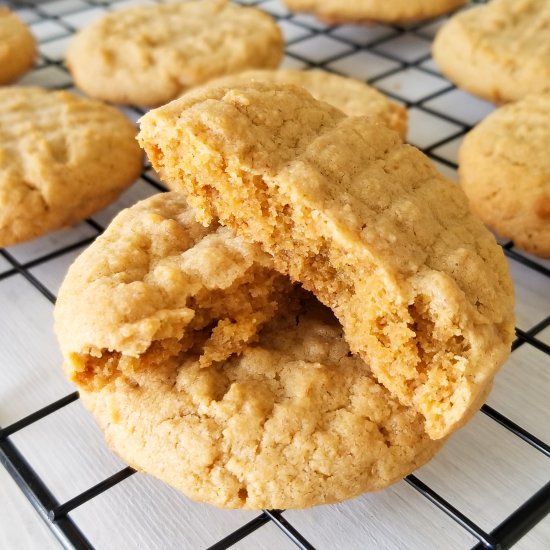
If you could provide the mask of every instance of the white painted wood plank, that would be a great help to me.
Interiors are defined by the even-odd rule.
[[[20,275],[15,275],[0,281],[0,303],[2,307],[2,314],[0,318],[0,349],[2,349],[2,358],[0,362],[0,425],[5,426],[74,391],[73,386],[66,380],[61,371],[61,356],[53,332],[52,304],[36,289]]]
[[[61,545],[20,490],[6,470],[0,466],[0,548],[7,550],[15,549],[22,550],[59,550]]]
[[[209,505],[193,502],[178,492],[152,477],[141,474],[136,474],[116,486],[73,511],[70,515],[77,523],[97,550],[109,550],[121,548],[127,550],[156,548],[180,550],[195,550],[208,547],[257,516],[258,512],[249,512],[237,510],[222,510]],[[284,547],[269,545],[273,542],[262,537],[264,548],[270,549]],[[264,534],[279,535],[269,530]],[[277,537],[274,542],[281,540]]]
[[[55,295],[57,296],[59,289],[69,267],[86,248],[85,246],[84,246],[50,260],[35,267],[28,270]]]
[[[66,501],[127,466],[107,448],[102,434],[89,412],[77,401],[38,421],[13,435],[11,439],[57,499],[61,502]]]
[[[315,546],[320,549],[329,549],[333,548],[351,550],[377,549],[392,550],[439,550],[443,548],[450,550],[470,548],[477,541],[452,520],[435,508],[423,497],[403,481],[384,491],[364,495],[354,500],[331,506],[322,506],[307,510],[286,512],[285,517]]]
[[[495,379],[493,390],[488,399],[488,404],[544,441],[550,444],[550,356],[528,344],[524,344],[516,350]]]
[[[542,274],[521,264],[515,260],[509,259],[508,261],[511,273],[514,283],[516,302],[516,325],[523,330],[528,330],[539,322],[546,318],[550,313],[550,277],[546,277]]]
[[[13,246],[6,249],[15,259],[21,263],[26,263],[30,261],[41,257],[87,238],[95,236],[97,233],[91,226],[84,222],[72,227],[52,232],[42,237]]]
[[[514,550],[548,550],[550,547],[550,516],[548,516],[540,522],[537,526],[526,535],[514,546]]]
[[[488,531],[492,530],[550,479],[550,461],[542,454],[482,413],[478,413],[466,427],[450,437],[446,445],[434,460],[417,472],[417,476],[462,512]]]

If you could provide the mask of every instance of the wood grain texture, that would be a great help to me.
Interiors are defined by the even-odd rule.
[[[92,417],[79,402],[74,402],[11,436],[11,439],[33,468],[43,480],[57,499],[61,503],[75,496],[127,466],[107,449],[102,433]]]
[[[0,466],[0,548],[7,550],[15,549],[24,550],[60,550],[62,547],[23,494],[5,469]]]
[[[0,281],[0,302],[2,306],[2,314],[0,318],[0,348],[3,352],[0,371],[0,426],[5,426],[74,391],[72,385],[66,380],[61,371],[61,357],[53,332],[52,304],[45,298],[27,281],[19,274]]]
[[[196,550],[208,547],[258,515],[250,512],[226,511],[192,501],[162,483],[139,473],[76,509],[70,515],[98,550]],[[417,472],[418,477],[489,532],[550,478],[550,461],[484,415],[479,413],[465,429],[455,435],[435,460]],[[320,550],[467,550],[475,544],[475,539],[403,481],[385,491],[366,495],[342,504],[284,513],[287,520]],[[19,274],[0,280],[0,344],[3,354],[0,363],[0,426],[4,426],[75,390],[60,373],[61,358],[52,330],[52,305]],[[125,466],[109,450],[91,416],[76,402],[12,436],[14,442],[61,502],[72,497]],[[516,350],[495,381],[489,404],[550,444],[550,357],[527,344]],[[51,550],[61,547],[4,469],[0,465],[0,550]],[[515,260],[509,261],[516,289],[518,326],[526,331],[550,314],[550,279]],[[22,264],[96,234],[87,222],[7,250]],[[471,125],[477,122],[494,107],[457,89],[432,98],[422,105]],[[367,79],[400,64],[364,49],[330,62],[327,67]],[[32,9],[18,11],[25,20],[39,22],[47,11],[61,14],[63,22],[82,27],[105,10],[90,8],[79,0],[41,3],[40,13]],[[448,83],[413,68],[379,82],[398,95],[408,96],[434,92]],[[238,550],[291,550],[296,547],[272,524],[267,524],[234,546]],[[104,226],[123,208],[158,191],[141,178],[114,203],[93,217]],[[298,40],[293,48],[314,55],[324,56],[327,40],[309,29],[326,27],[306,15],[284,21],[308,37],[305,51]],[[54,295],[76,250],[34,267],[31,271]],[[343,26],[330,33],[332,45],[338,37],[360,45],[385,35],[390,41],[394,31],[384,26]],[[452,129],[432,116],[419,117],[411,136],[426,145]],[[513,550],[548,550],[550,546],[550,517],[546,518],[515,546]],[[70,79],[61,66],[46,64],[29,74],[25,82],[49,86],[66,85]],[[62,61],[69,36],[41,43],[40,51],[54,61]],[[455,161],[462,138],[456,138],[434,149],[444,159]],[[280,1],[268,1],[262,6],[274,13],[286,13]],[[282,65],[289,68],[304,67],[305,63],[287,55]],[[418,31],[431,38],[440,23],[431,22]],[[453,179],[456,175],[454,170],[439,162],[438,167]],[[537,337],[550,345],[550,326]],[[548,269],[550,262],[521,253]],[[11,266],[0,256],[0,274]],[[133,0],[123,0],[118,7],[137,3]],[[433,69],[428,59],[423,66]],[[407,52],[396,48],[397,56]],[[136,111],[127,113],[135,119]]]
[[[550,442],[550,422],[548,418],[550,410],[550,356],[528,344],[524,344],[514,352],[495,380],[493,390],[488,399],[488,404],[539,438],[548,443]]]
[[[149,476],[136,474],[104,493],[83,505],[70,514],[93,544],[99,550],[110,550],[114,548],[135,549],[163,548],[162,549],[194,550],[208,547],[249,521],[256,517],[259,513],[234,510],[221,510],[212,506],[191,501],[173,489]],[[253,546],[241,546],[249,550],[284,548],[279,533],[270,528],[264,533],[271,533],[270,537],[253,538]]]
[[[523,330],[528,330],[539,322],[546,318],[550,312],[550,278],[534,270],[527,268],[515,260],[509,259],[509,265],[514,284],[516,296],[516,326]]]

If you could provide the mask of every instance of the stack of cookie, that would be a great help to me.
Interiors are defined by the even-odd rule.
[[[399,134],[370,118],[349,116],[294,85],[280,84],[278,77],[269,82],[232,81],[203,87],[143,117],[139,141],[171,192],[154,197],[121,213],[101,237],[73,264],[60,291],[55,311],[56,327],[68,376],[79,385],[84,403],[93,411],[114,450],[134,467],[166,481],[193,498],[230,508],[295,508],[340,501],[391,484],[432,458],[451,432],[463,425],[484,400],[494,375],[508,354],[513,334],[513,291],[503,253],[487,230],[470,214],[462,191],[440,175],[426,157],[401,141]]]
[[[445,76],[470,92],[495,102],[517,101],[497,110],[466,136],[459,153],[459,170],[460,182],[470,201],[471,209],[502,236],[513,240],[514,245],[545,258],[550,258],[550,135],[550,3],[546,0],[492,0],[489,4],[470,9],[451,18],[440,30],[433,44],[433,56]]]

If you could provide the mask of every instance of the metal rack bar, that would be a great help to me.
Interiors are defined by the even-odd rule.
[[[61,505],[8,437],[78,399],[78,394],[74,392],[44,407],[0,430],[0,461],[65,548],[92,549],[92,545],[68,515],[71,511],[132,475],[134,470],[128,467],[105,479]],[[488,533],[415,476],[411,475],[405,480],[409,485],[479,541],[474,549],[508,549],[550,512],[550,481],[494,529]],[[299,548],[308,550],[315,548],[295,527],[288,522],[280,510],[267,510],[211,546],[209,550],[221,550],[232,546],[271,521]],[[288,56],[306,64],[308,68],[327,68],[328,64],[356,52],[367,51],[408,32],[426,40],[421,33],[422,23],[411,28],[396,27],[392,33],[372,41],[365,48],[341,36],[335,37],[325,29],[313,28],[293,19],[291,14],[275,16],[280,21],[288,20],[309,30],[308,36],[327,35],[347,45],[351,50],[317,62],[287,51]],[[471,126],[449,114],[432,109],[426,103],[453,90],[454,86],[448,85],[415,101],[409,101],[392,92],[384,91],[387,95],[421,111],[457,126],[457,131],[423,149],[431,158],[455,170],[457,165],[434,152],[439,147],[459,138],[470,130]],[[55,303],[55,296],[29,269],[89,244],[95,237],[89,237],[24,263],[19,262],[11,253],[0,249],[0,253],[12,266],[0,275],[1,280],[20,274],[50,302]],[[484,405],[481,410],[490,418],[550,459],[550,446],[490,406]],[[411,67],[430,76],[441,77],[436,72],[420,65],[429,58],[429,54],[409,62],[386,52],[375,50],[376,55],[398,64],[368,80],[371,85]],[[539,333],[550,325],[550,315],[526,331],[518,329],[513,351],[526,343],[550,357],[550,346],[538,338]],[[514,250],[513,243],[509,242],[503,246],[506,255],[526,268],[550,279],[550,268]],[[16,0],[11,5],[33,9],[46,21],[56,21],[72,34],[76,29],[58,16],[49,14],[44,9],[45,3]],[[163,191],[164,187],[147,174],[148,166],[142,172],[142,179],[159,191]],[[43,56],[46,65],[65,70],[63,62]],[[104,6],[103,1],[85,0],[82,8]],[[92,218],[86,221],[99,235],[104,228]],[[260,6],[265,0],[246,3]],[[289,44],[297,44],[303,39],[298,37]]]

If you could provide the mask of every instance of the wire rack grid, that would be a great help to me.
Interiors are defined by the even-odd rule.
[[[550,466],[548,391],[550,387],[550,263],[518,251],[511,242],[502,242],[516,286],[518,328],[511,359],[497,379],[494,392],[470,425],[452,438],[442,453],[431,463],[389,490],[341,504],[304,511],[266,510],[259,514],[221,511],[189,501],[171,489],[126,467],[108,451],[98,430],[80,406],[77,393],[60,375],[58,350],[51,329],[51,312],[62,277],[72,260],[99,235],[119,210],[164,189],[149,166],[145,166],[140,179],[114,204],[79,225],[18,246],[0,250],[0,294],[4,309],[1,343],[5,352],[0,370],[0,461],[65,548],[302,548],[469,548],[504,549],[516,545],[531,549],[550,548]],[[307,15],[292,14],[277,0],[239,0],[241,4],[254,5],[276,17],[287,41],[284,66],[300,68],[318,67],[367,81],[409,109],[409,141],[422,149],[446,175],[456,180],[456,152],[464,135],[494,107],[459,90],[440,75],[430,56],[431,40],[444,18],[405,27],[376,26],[328,26]],[[28,24],[39,42],[40,57],[33,71],[19,83],[74,90],[71,79],[63,64],[64,53],[72,34],[107,11],[141,3],[133,1],[59,0],[50,2],[9,2],[9,6]],[[122,109],[134,121],[145,112],[136,108]]]

